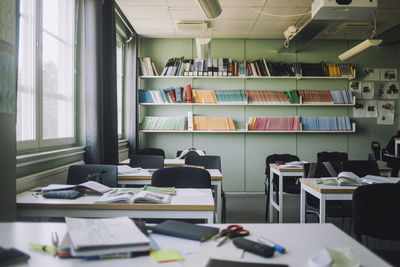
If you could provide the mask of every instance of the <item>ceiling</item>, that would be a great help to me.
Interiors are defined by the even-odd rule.
[[[164,37],[171,38],[182,37],[249,38],[283,39],[283,33],[290,25],[294,25],[298,28],[311,18],[311,5],[314,0],[219,0],[223,11],[216,19],[208,19],[203,12],[196,0],[116,0],[118,4],[138,34],[147,37]],[[364,39],[371,36],[373,25],[373,15],[366,21],[349,22],[341,21],[332,23],[315,38],[321,39]],[[378,9],[376,14],[377,22],[377,35],[400,23],[400,0],[378,0]],[[208,28],[190,29],[183,29],[176,24],[180,21],[196,21],[201,22],[206,21]],[[305,14],[297,16],[287,16],[296,14]]]

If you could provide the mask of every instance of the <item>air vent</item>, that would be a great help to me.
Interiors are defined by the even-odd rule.
[[[188,32],[197,33],[206,32],[208,28],[208,22],[206,21],[201,21],[187,20],[177,21],[176,26],[177,30],[181,32]]]

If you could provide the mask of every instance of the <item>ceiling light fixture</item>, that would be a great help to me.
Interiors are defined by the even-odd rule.
[[[198,2],[200,5],[205,14],[208,18],[215,18],[219,16],[221,14],[222,10],[218,0],[198,0]]]
[[[357,45],[338,56],[340,60],[344,61],[353,56],[367,49],[372,46],[376,46],[383,42],[382,41],[381,39],[366,39],[366,40]]]

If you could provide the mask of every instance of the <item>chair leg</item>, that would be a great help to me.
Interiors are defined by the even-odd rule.
[[[222,193],[222,212],[221,221],[222,223],[226,223],[226,197],[225,193]]]
[[[269,194],[269,181],[268,176],[266,177],[265,186],[266,203],[265,214],[265,222],[269,221],[268,220],[269,208],[270,195]]]

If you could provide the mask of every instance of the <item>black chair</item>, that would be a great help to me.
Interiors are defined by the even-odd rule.
[[[162,156],[165,160],[165,153],[163,149],[157,148],[143,148],[138,150],[137,155],[149,155]]]
[[[310,163],[304,164],[304,178],[311,178],[332,177],[336,177],[338,173],[342,171],[343,167],[341,162],[318,162],[316,163]],[[326,217],[338,217],[343,218],[352,216],[351,201],[342,200],[330,200],[326,202]],[[319,218],[319,200],[315,197],[307,193],[306,200],[306,213],[316,214]],[[344,223],[344,220],[342,220],[342,228]]]
[[[348,154],[345,152],[328,152],[325,151],[317,153],[317,162],[343,162],[348,161]]]
[[[132,155],[130,159],[129,167],[140,167],[144,169],[156,169],[163,168],[164,166],[164,158],[163,156],[151,155]]]
[[[373,184],[358,187],[353,194],[353,229],[358,241],[363,242],[363,236],[385,240],[400,241],[400,214],[397,209],[397,203],[400,203],[400,183],[395,184]],[[395,266],[400,266],[400,249],[394,250],[385,250],[381,248],[375,248],[375,246],[370,246],[370,248],[377,254]],[[366,242],[370,244],[374,242]]]
[[[380,143],[377,141],[373,141],[372,143],[371,141],[371,146],[372,152],[374,156],[373,160],[381,160],[385,162],[386,162],[388,167],[392,168],[392,171],[391,176],[393,177],[397,177],[400,169],[400,157],[397,156],[392,154],[389,154],[387,149],[385,148],[381,149]]]
[[[68,171],[67,180],[67,184],[79,184],[88,181],[95,181],[110,187],[117,187],[117,173],[118,173],[116,165],[107,165],[87,164],[85,165],[73,165],[69,167]]]
[[[185,164],[187,165],[191,165],[202,166],[206,169],[218,169],[221,173],[221,160],[220,156],[214,155],[209,155],[199,156],[196,152],[196,156],[195,154],[187,155],[185,158]],[[222,223],[226,223],[226,198],[225,193],[224,193],[222,188],[221,187],[222,207]]]
[[[379,168],[377,162],[374,160],[353,160],[349,161],[343,162],[343,171],[347,171],[352,172],[360,177],[364,177],[366,175],[375,175],[379,176],[380,174]]]
[[[169,168],[164,168],[156,170],[153,174],[151,184],[153,186],[165,187],[188,188],[211,188],[211,177],[208,171],[199,168],[187,167],[171,167]]]
[[[269,190],[270,178],[271,180],[270,173],[270,168],[269,164],[274,163],[278,161],[288,162],[295,161],[299,161],[299,158],[297,156],[288,154],[273,154],[266,157],[266,167],[265,172],[266,176],[265,185],[265,194],[267,198],[266,203],[266,207],[265,220],[266,222],[268,217],[269,211],[269,205],[270,199]],[[296,194],[300,194],[300,186],[298,182],[298,177],[285,177],[283,185],[283,192]],[[279,193],[277,188],[278,184],[278,180],[277,177],[273,177],[273,188],[276,193],[276,198],[279,202]]]
[[[382,160],[382,153],[380,143],[377,141],[372,141],[371,144],[371,149],[374,156],[374,160]]]

